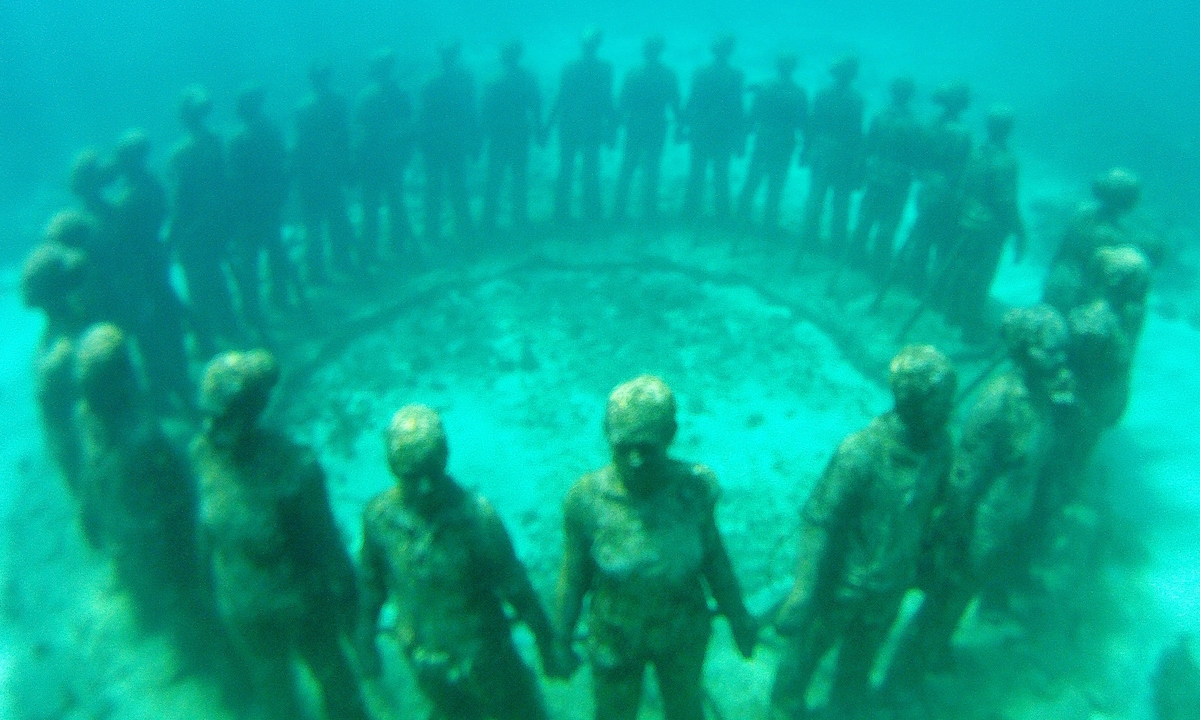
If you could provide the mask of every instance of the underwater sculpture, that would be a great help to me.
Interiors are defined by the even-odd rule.
[[[754,141],[743,187],[738,199],[738,215],[743,220],[749,220],[751,204],[762,185],[766,186],[762,226],[769,231],[777,230],[781,199],[798,139],[805,130],[808,120],[807,94],[793,79],[798,59],[793,53],[784,53],[776,59],[776,79],[758,88],[748,115],[748,125]]]
[[[291,154],[291,170],[296,189],[304,229],[307,282],[313,286],[328,283],[330,269],[345,273],[353,269],[356,240],[350,220],[346,194],[353,174],[349,113],[346,99],[332,88],[332,70],[327,64],[315,63],[307,70],[310,92],[296,111],[295,139]]]
[[[303,699],[292,670],[293,655],[303,659],[320,685],[327,720],[365,719],[367,715],[354,672],[340,640],[352,634],[356,619],[357,597],[356,574],[333,518],[321,468],[311,450],[258,423],[280,374],[271,353],[260,350],[223,353],[208,364],[201,384],[200,403],[205,416],[204,427],[192,444],[191,455],[199,483],[201,527],[222,620],[249,673],[254,695],[252,705],[263,717],[292,720],[303,715]]]
[[[613,65],[597,56],[604,35],[599,28],[590,28],[582,35],[580,56],[564,68],[558,93],[547,120],[548,127],[558,126],[559,168],[554,190],[554,218],[558,223],[570,220],[576,162],[580,162],[581,214],[583,220],[593,223],[601,220],[602,214],[599,156],[601,146],[614,144],[616,130],[613,91]]]
[[[857,717],[868,709],[873,699],[867,677],[895,619],[904,595],[913,585],[934,509],[948,488],[954,449],[947,425],[956,389],[956,374],[947,357],[929,345],[904,347],[891,362],[889,378],[895,402],[894,408],[842,442],[803,508],[798,567],[793,588],[777,614],[774,627],[787,639],[771,693],[772,715],[781,720],[809,717],[805,697],[817,666],[828,651],[841,641],[830,699],[831,710],[840,717]]]
[[[230,258],[230,239],[231,231],[229,174],[222,139],[207,125],[212,106],[211,97],[205,89],[194,85],[183,92],[179,105],[179,117],[186,135],[172,150],[168,165],[168,175],[173,193],[166,240],[187,280],[189,315],[198,339],[209,356],[217,347],[240,339],[242,334],[223,266]]]
[[[678,77],[674,70],[663,64],[661,59],[666,43],[662,36],[654,35],[643,42],[643,64],[626,75],[619,94],[616,108],[617,122],[625,127],[624,149],[617,179],[612,217],[619,223],[627,218],[629,196],[634,174],[641,169],[642,218],[650,225],[658,219],[660,210],[659,186],[662,158],[667,136],[668,112],[672,121],[679,123],[681,100]]]
[[[882,280],[892,264],[896,236],[914,178],[922,137],[921,128],[910,107],[916,85],[910,77],[899,77],[890,84],[891,103],[872,118],[864,140],[864,190],[855,227],[846,254],[849,262],[866,268],[875,279]]]
[[[663,380],[645,375],[619,385],[609,397],[603,428],[613,456],[610,464],[577,480],[564,502],[565,553],[559,583],[560,641],[570,642],[588,598],[586,650],[592,671],[597,720],[631,720],[638,715],[646,666],[654,666],[667,720],[703,720],[701,674],[711,629],[710,595],[730,624],[739,652],[749,659],[757,641],[758,625],[744,607],[742,593],[713,515],[719,491],[713,473],[705,466],[676,460],[666,453],[677,429],[675,398]]]
[[[1087,270],[1095,251],[1103,247],[1127,244],[1131,238],[1124,219],[1138,205],[1141,193],[1141,182],[1137,176],[1124,168],[1113,168],[1095,179],[1091,187],[1095,202],[1081,207],[1067,229],[1048,271],[1044,286],[1043,300],[1065,313],[1088,299]]]
[[[821,227],[828,199],[829,251],[837,257],[845,251],[848,233],[850,196],[861,183],[862,166],[864,98],[852,85],[859,72],[859,59],[853,55],[837,61],[829,70],[834,82],[814,95],[808,129],[800,161],[811,168],[810,190],[804,207],[801,234],[801,243],[813,249],[821,247]]]
[[[719,220],[728,220],[731,210],[730,165],[734,156],[741,156],[745,153],[746,129],[744,102],[744,72],[729,63],[737,42],[731,35],[716,38],[712,46],[713,62],[698,69],[693,76],[690,92],[682,111],[677,130],[679,140],[690,144],[690,157],[682,214],[686,221],[696,221],[704,215],[706,189],[710,168],[714,215]]]
[[[917,578],[926,598],[909,628],[910,646],[893,666],[917,681],[926,670],[943,670],[950,665],[951,638],[971,599],[978,593],[986,610],[1006,610],[1010,592],[1022,585],[1029,567],[1035,507],[1057,467],[1052,454],[1068,440],[1069,418],[1076,408],[1075,381],[1068,365],[1069,332],[1065,319],[1049,305],[1012,310],[1004,318],[1001,333],[1012,368],[987,383],[966,416],[948,492],[926,551],[923,576]]]
[[[524,228],[528,223],[528,175],[531,144],[536,140],[541,140],[542,120],[542,96],[535,75],[521,63],[525,48],[520,41],[512,41],[501,48],[502,73],[485,88],[482,105],[482,121],[484,138],[487,143],[487,163],[481,222],[483,230],[495,229],[500,209],[501,189],[507,173],[510,185],[510,223],[513,228]]]
[[[395,52],[387,48],[375,54],[369,64],[370,84],[359,94],[352,118],[353,142],[356,175],[362,206],[361,237],[359,244],[363,264],[369,268],[377,263],[380,255],[386,252],[397,254],[410,250],[412,231],[405,200],[405,177],[413,151],[413,114],[412,101],[393,76]],[[381,217],[385,212],[387,217],[388,237],[385,245],[381,227]]]
[[[481,141],[474,77],[461,62],[461,43],[449,40],[439,48],[441,71],[429,79],[422,88],[418,122],[418,137],[425,168],[424,233],[429,244],[425,251],[437,252],[443,229],[443,204],[448,199],[454,220],[454,232],[460,240],[469,237],[473,230],[467,186],[468,163],[477,158]]]
[[[398,484],[371,500],[364,513],[361,610],[357,647],[366,676],[377,676],[381,669],[376,640],[380,610],[390,598],[398,615],[393,633],[416,678],[417,684],[433,705],[433,718],[458,719],[538,720],[547,716],[536,677],[515,648],[504,607],[507,603],[535,635],[546,675],[563,678],[573,669],[532,586],[500,518],[486,499],[461,487],[445,471],[449,448],[439,416],[429,407],[414,405],[399,409],[389,425],[385,439],[388,462]]]

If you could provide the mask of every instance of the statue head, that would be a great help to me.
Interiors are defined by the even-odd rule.
[[[500,54],[501,61],[504,66],[510,68],[514,68],[518,66],[524,54],[524,46],[522,42],[514,39],[504,44],[501,49]]]
[[[938,87],[931,96],[931,100],[937,105],[941,107],[947,116],[956,117],[969,107],[972,93],[969,86],[963,82],[945,83]]]
[[[1015,124],[1015,114],[1011,107],[1003,104],[994,104],[988,110],[985,123],[988,136],[991,141],[998,144],[1004,144],[1010,135]]]
[[[375,52],[370,59],[368,66],[368,75],[374,80],[378,82],[383,82],[389,79],[395,66],[396,54],[391,48],[384,48]]]
[[[428,406],[415,404],[403,407],[393,415],[386,432],[385,443],[388,464],[400,487],[405,501],[420,507],[437,496],[437,491],[449,481],[445,473],[448,457],[448,443],[440,416],[437,412]]]
[[[957,379],[955,370],[947,357],[931,345],[911,345],[904,348],[892,359],[889,369],[889,380],[895,403],[895,412],[905,426],[911,438],[920,443],[934,438],[943,431],[953,410]]]
[[[261,116],[266,94],[265,87],[260,84],[255,84],[246,87],[239,91],[235,99],[235,113],[242,120],[247,122]]]
[[[1044,395],[1054,405],[1069,405],[1075,401],[1074,378],[1068,366],[1068,354],[1070,335],[1066,320],[1057,310],[1047,304],[1014,309],[1005,314],[1001,326],[1001,335],[1011,360],[1021,372],[1030,391]]]
[[[792,52],[783,52],[778,55],[775,60],[775,65],[777,73],[781,78],[792,78],[798,65],[798,58],[796,54]]]
[[[200,387],[199,399],[200,409],[204,412],[209,430],[221,436],[219,439],[234,441],[255,427],[270,401],[273,390],[280,377],[280,371],[274,356],[265,349],[248,351],[232,351],[223,353],[212,359],[205,368]]]
[[[890,92],[893,103],[899,106],[905,107],[909,105],[915,93],[915,82],[911,76],[902,76],[894,79],[890,85]]]
[[[54,320],[66,320],[77,311],[76,302],[87,281],[89,271],[87,257],[81,250],[58,243],[43,243],[35,248],[26,259],[22,269],[21,282],[22,299],[27,307],[41,309]]]
[[[643,56],[646,61],[651,63],[656,62],[661,58],[666,46],[666,39],[660,34],[655,34],[644,39],[643,46]]]
[[[199,85],[192,85],[185,89],[181,95],[178,108],[180,120],[185,127],[191,129],[200,127],[207,120],[212,108],[211,96],[206,89]]]
[[[646,487],[653,482],[657,469],[666,458],[666,451],[677,431],[675,399],[669,387],[657,376],[643,375],[617,386],[610,395],[607,404],[604,425],[605,435],[611,449],[615,466],[629,489],[636,490]]]
[[[100,323],[89,328],[82,336],[77,347],[75,367],[75,374],[80,393],[90,409],[101,415],[117,414],[135,407],[140,391],[137,373],[125,335],[117,326],[107,323]]]
[[[127,131],[120,137],[114,150],[113,159],[113,165],[119,172],[127,172],[141,170],[145,168],[150,153],[150,141],[147,134],[142,129],[132,129]]]
[[[711,50],[714,57],[720,62],[727,62],[732,55],[736,47],[736,40],[734,36],[730,34],[725,34],[716,38],[712,43]]]
[[[860,63],[859,58],[853,54],[849,54],[837,60],[834,64],[830,66],[829,73],[838,84],[847,85],[854,81],[858,74]]]
[[[1092,184],[1092,192],[1104,211],[1118,216],[1127,213],[1135,207],[1140,200],[1141,186],[1140,179],[1132,172],[1123,168],[1113,168],[1095,179]]]

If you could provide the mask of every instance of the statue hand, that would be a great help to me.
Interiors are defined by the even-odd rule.
[[[759,623],[747,613],[744,617],[730,621],[732,633],[739,652],[745,659],[750,659],[753,655],[758,639]]]

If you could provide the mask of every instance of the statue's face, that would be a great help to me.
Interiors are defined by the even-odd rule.
[[[666,448],[662,444],[646,442],[621,442],[612,446],[613,462],[621,479],[629,490],[635,493],[653,488],[661,475],[661,471],[666,459]]]
[[[1035,381],[1041,384],[1051,403],[1055,405],[1069,405],[1075,402],[1075,378],[1068,365],[1068,350],[1069,336],[1065,331],[1048,333],[1029,349],[1028,356],[1029,366],[1028,370],[1034,377]]]
[[[424,443],[418,442],[409,444],[396,444],[390,449],[388,458],[391,469],[396,478],[406,500],[422,504],[437,496],[438,490],[446,480],[445,470],[448,458],[448,448],[445,442]]]
[[[917,388],[912,388],[907,392],[896,397],[896,412],[914,437],[920,439],[928,439],[941,432],[945,427],[953,410],[954,405],[955,383],[949,378]]]

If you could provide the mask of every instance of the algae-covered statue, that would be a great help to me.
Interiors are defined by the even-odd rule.
[[[1001,332],[1013,367],[987,384],[967,415],[951,480],[951,487],[931,545],[925,576],[920,579],[926,598],[911,626],[910,659],[901,664],[914,679],[927,669],[941,669],[950,664],[950,640],[972,597],[979,593],[985,610],[1006,610],[1009,594],[1020,586],[1028,567],[1035,508],[1055,467],[1053,455],[1062,443],[1075,403],[1075,379],[1068,366],[1069,331],[1065,319],[1049,305],[1011,310],[1002,321]]]
[[[367,718],[355,675],[341,645],[341,638],[351,632],[358,607],[354,568],[341,541],[329,503],[322,470],[312,452],[279,433],[258,425],[279,376],[278,366],[268,351],[227,352],[210,361],[203,376],[200,400],[205,415],[204,428],[192,445],[192,456],[199,482],[202,531],[222,619],[250,672],[257,708],[266,717],[292,720],[303,715],[302,694],[293,677],[292,656],[300,656],[321,686],[325,714],[329,720]]]
[[[394,415],[386,435],[387,459],[398,484],[370,501],[364,513],[361,608],[358,647],[365,674],[376,675],[381,670],[375,640],[381,608],[390,597],[396,609],[395,636],[414,673],[418,684],[433,706],[433,717],[450,719],[483,718],[534,720],[547,717],[535,676],[522,660],[513,643],[505,605],[534,633],[547,675],[564,676],[571,670],[554,637],[552,626],[497,513],[486,499],[459,486],[445,471],[448,447],[439,414],[424,405],[404,407]]]
[[[929,531],[933,510],[947,488],[954,450],[947,424],[953,405],[957,376],[947,357],[931,346],[921,345],[903,348],[891,362],[889,378],[896,406],[842,442],[804,507],[797,572],[793,589],[778,613],[775,629],[789,641],[780,660],[771,698],[773,718],[801,718],[809,715],[805,697],[816,668],[827,652],[841,640],[830,703],[835,716],[855,717],[864,711],[870,699],[869,674],[906,593],[916,578],[919,557]]]
[[[1066,230],[1061,244],[1052,262],[1046,279],[1043,300],[1065,313],[1088,299],[1087,277],[1088,267],[1096,250],[1105,247],[1124,245],[1130,241],[1130,234],[1124,219],[1138,204],[1141,194],[1141,182],[1135,174],[1123,168],[1115,168],[1094,179],[1091,190],[1096,203],[1082,207]]]
[[[90,513],[99,547],[112,560],[115,578],[131,600],[140,629],[167,633],[188,664],[205,664],[212,670],[223,664],[218,657],[225,648],[212,602],[211,587],[197,551],[197,496],[186,454],[170,441],[146,403],[141,381],[125,334],[113,324],[103,323],[90,327],[77,341],[75,375],[80,397],[77,413],[81,453],[79,490]]]
[[[756,644],[757,624],[744,607],[742,593],[713,515],[719,491],[713,473],[705,466],[676,460],[666,453],[677,429],[675,399],[666,384],[656,377],[642,376],[618,386],[609,397],[604,427],[612,453],[612,463],[577,480],[564,504],[565,552],[560,579],[560,639],[570,641],[582,613],[585,598],[589,598],[586,642],[593,675],[596,718],[607,720],[630,720],[637,716],[646,665],[654,665],[667,720],[703,720],[701,674],[711,628],[710,595],[730,625],[740,653],[750,658]]]
[[[82,250],[58,242],[60,219],[73,218],[87,228],[86,216],[69,211],[59,215],[47,233],[47,242],[36,247],[25,260],[21,277],[22,299],[27,307],[43,310],[46,325],[35,352],[33,365],[35,392],[47,448],[76,500],[82,500],[79,483],[80,451],[74,416],[78,393],[74,377],[74,349],[78,337],[91,321],[97,319],[88,295],[91,262]],[[84,512],[82,526],[90,542],[95,540],[88,522],[86,508],[80,507]]]
[[[712,45],[713,61],[695,72],[689,96],[680,116],[677,133],[680,139],[690,144],[689,168],[682,210],[685,219],[697,221],[703,214],[710,167],[714,215],[721,220],[728,219],[731,209],[730,165],[733,157],[742,155],[745,150],[746,134],[744,100],[744,72],[729,63],[737,42],[732,36],[721,36]]]
[[[777,79],[759,88],[751,105],[748,118],[754,141],[746,176],[738,201],[738,214],[744,220],[749,218],[751,204],[762,185],[766,184],[766,195],[763,214],[763,225],[768,231],[777,229],[782,195],[798,139],[806,126],[808,118],[807,94],[793,79],[798,60],[793,53],[784,53],[775,60]]]
[[[1129,403],[1132,367],[1146,310],[1146,301],[1150,285],[1150,264],[1142,252],[1131,245],[1101,247],[1094,254],[1088,266],[1084,287],[1090,298],[1072,310],[1067,317],[1071,335],[1069,361],[1077,381],[1078,406],[1074,421],[1074,436],[1066,454],[1078,456],[1072,472],[1064,474],[1082,482],[1088,458],[1104,430],[1118,424]],[[1082,485],[1065,495],[1075,496],[1086,488]]]
[[[939,291],[949,319],[962,325],[965,338],[981,338],[984,334],[984,317],[988,295],[996,274],[1005,244],[1010,237],[1014,238],[1015,256],[1019,259],[1024,253],[1025,231],[1018,205],[1018,166],[1007,145],[1016,118],[1008,106],[997,105],[989,109],[986,122],[987,136],[985,143],[972,154],[965,171],[963,183],[963,205],[959,221],[958,258],[947,258],[945,285]]]
[[[662,62],[661,57],[666,45],[664,37],[656,35],[645,39],[643,46],[644,63],[627,74],[620,90],[616,109],[618,122],[625,126],[624,149],[615,192],[613,218],[619,222],[626,219],[630,191],[635,171],[641,170],[641,193],[643,218],[649,222],[656,221],[659,211],[659,182],[663,151],[667,136],[668,114],[678,123],[681,101],[677,73]]]
[[[893,247],[913,181],[922,137],[921,128],[911,109],[911,101],[915,91],[915,84],[911,78],[901,77],[894,80],[890,87],[891,103],[872,118],[864,142],[864,192],[847,255],[851,262],[865,266],[876,279],[884,279],[893,261]]]
[[[846,248],[848,229],[850,196],[861,183],[862,163],[864,98],[852,85],[859,71],[859,59],[853,55],[835,62],[829,70],[833,83],[816,93],[813,100],[811,117],[801,162],[811,168],[811,183],[803,214],[802,241],[813,247],[820,246],[820,232],[827,200],[830,204],[828,223],[831,250],[839,256]]]

